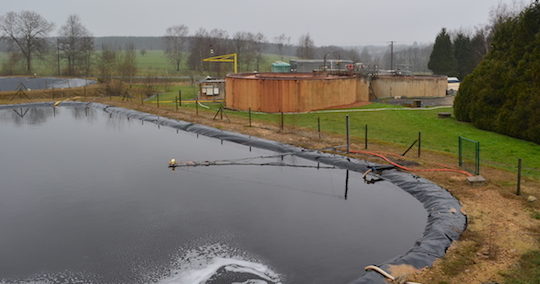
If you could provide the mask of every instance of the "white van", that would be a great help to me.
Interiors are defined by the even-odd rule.
[[[460,84],[460,82],[458,78],[456,77],[448,77],[447,80],[448,84],[447,89],[447,95],[454,95],[458,91]]]

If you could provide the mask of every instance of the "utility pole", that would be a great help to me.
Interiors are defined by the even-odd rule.
[[[58,37],[56,41],[57,45],[57,72],[58,74],[56,75],[60,76],[60,52],[59,39]]]
[[[391,59],[390,69],[393,70],[394,70],[394,57],[393,59],[394,55],[393,52],[394,42],[396,41],[390,41],[391,55],[390,59]]]

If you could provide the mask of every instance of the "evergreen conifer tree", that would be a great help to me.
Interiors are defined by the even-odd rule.
[[[428,68],[435,74],[439,75],[456,76],[456,61],[454,53],[451,39],[445,28],[443,28],[436,38],[430,58],[428,65]]]

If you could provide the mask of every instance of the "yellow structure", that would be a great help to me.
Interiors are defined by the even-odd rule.
[[[228,54],[211,57],[203,59],[204,62],[229,62],[233,63],[234,73],[238,73],[237,66],[237,54],[235,53],[231,53],[233,54]]]

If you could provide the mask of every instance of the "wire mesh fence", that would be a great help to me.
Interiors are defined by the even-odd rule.
[[[461,168],[476,175],[480,175],[480,142],[460,136],[458,138],[458,163]]]

